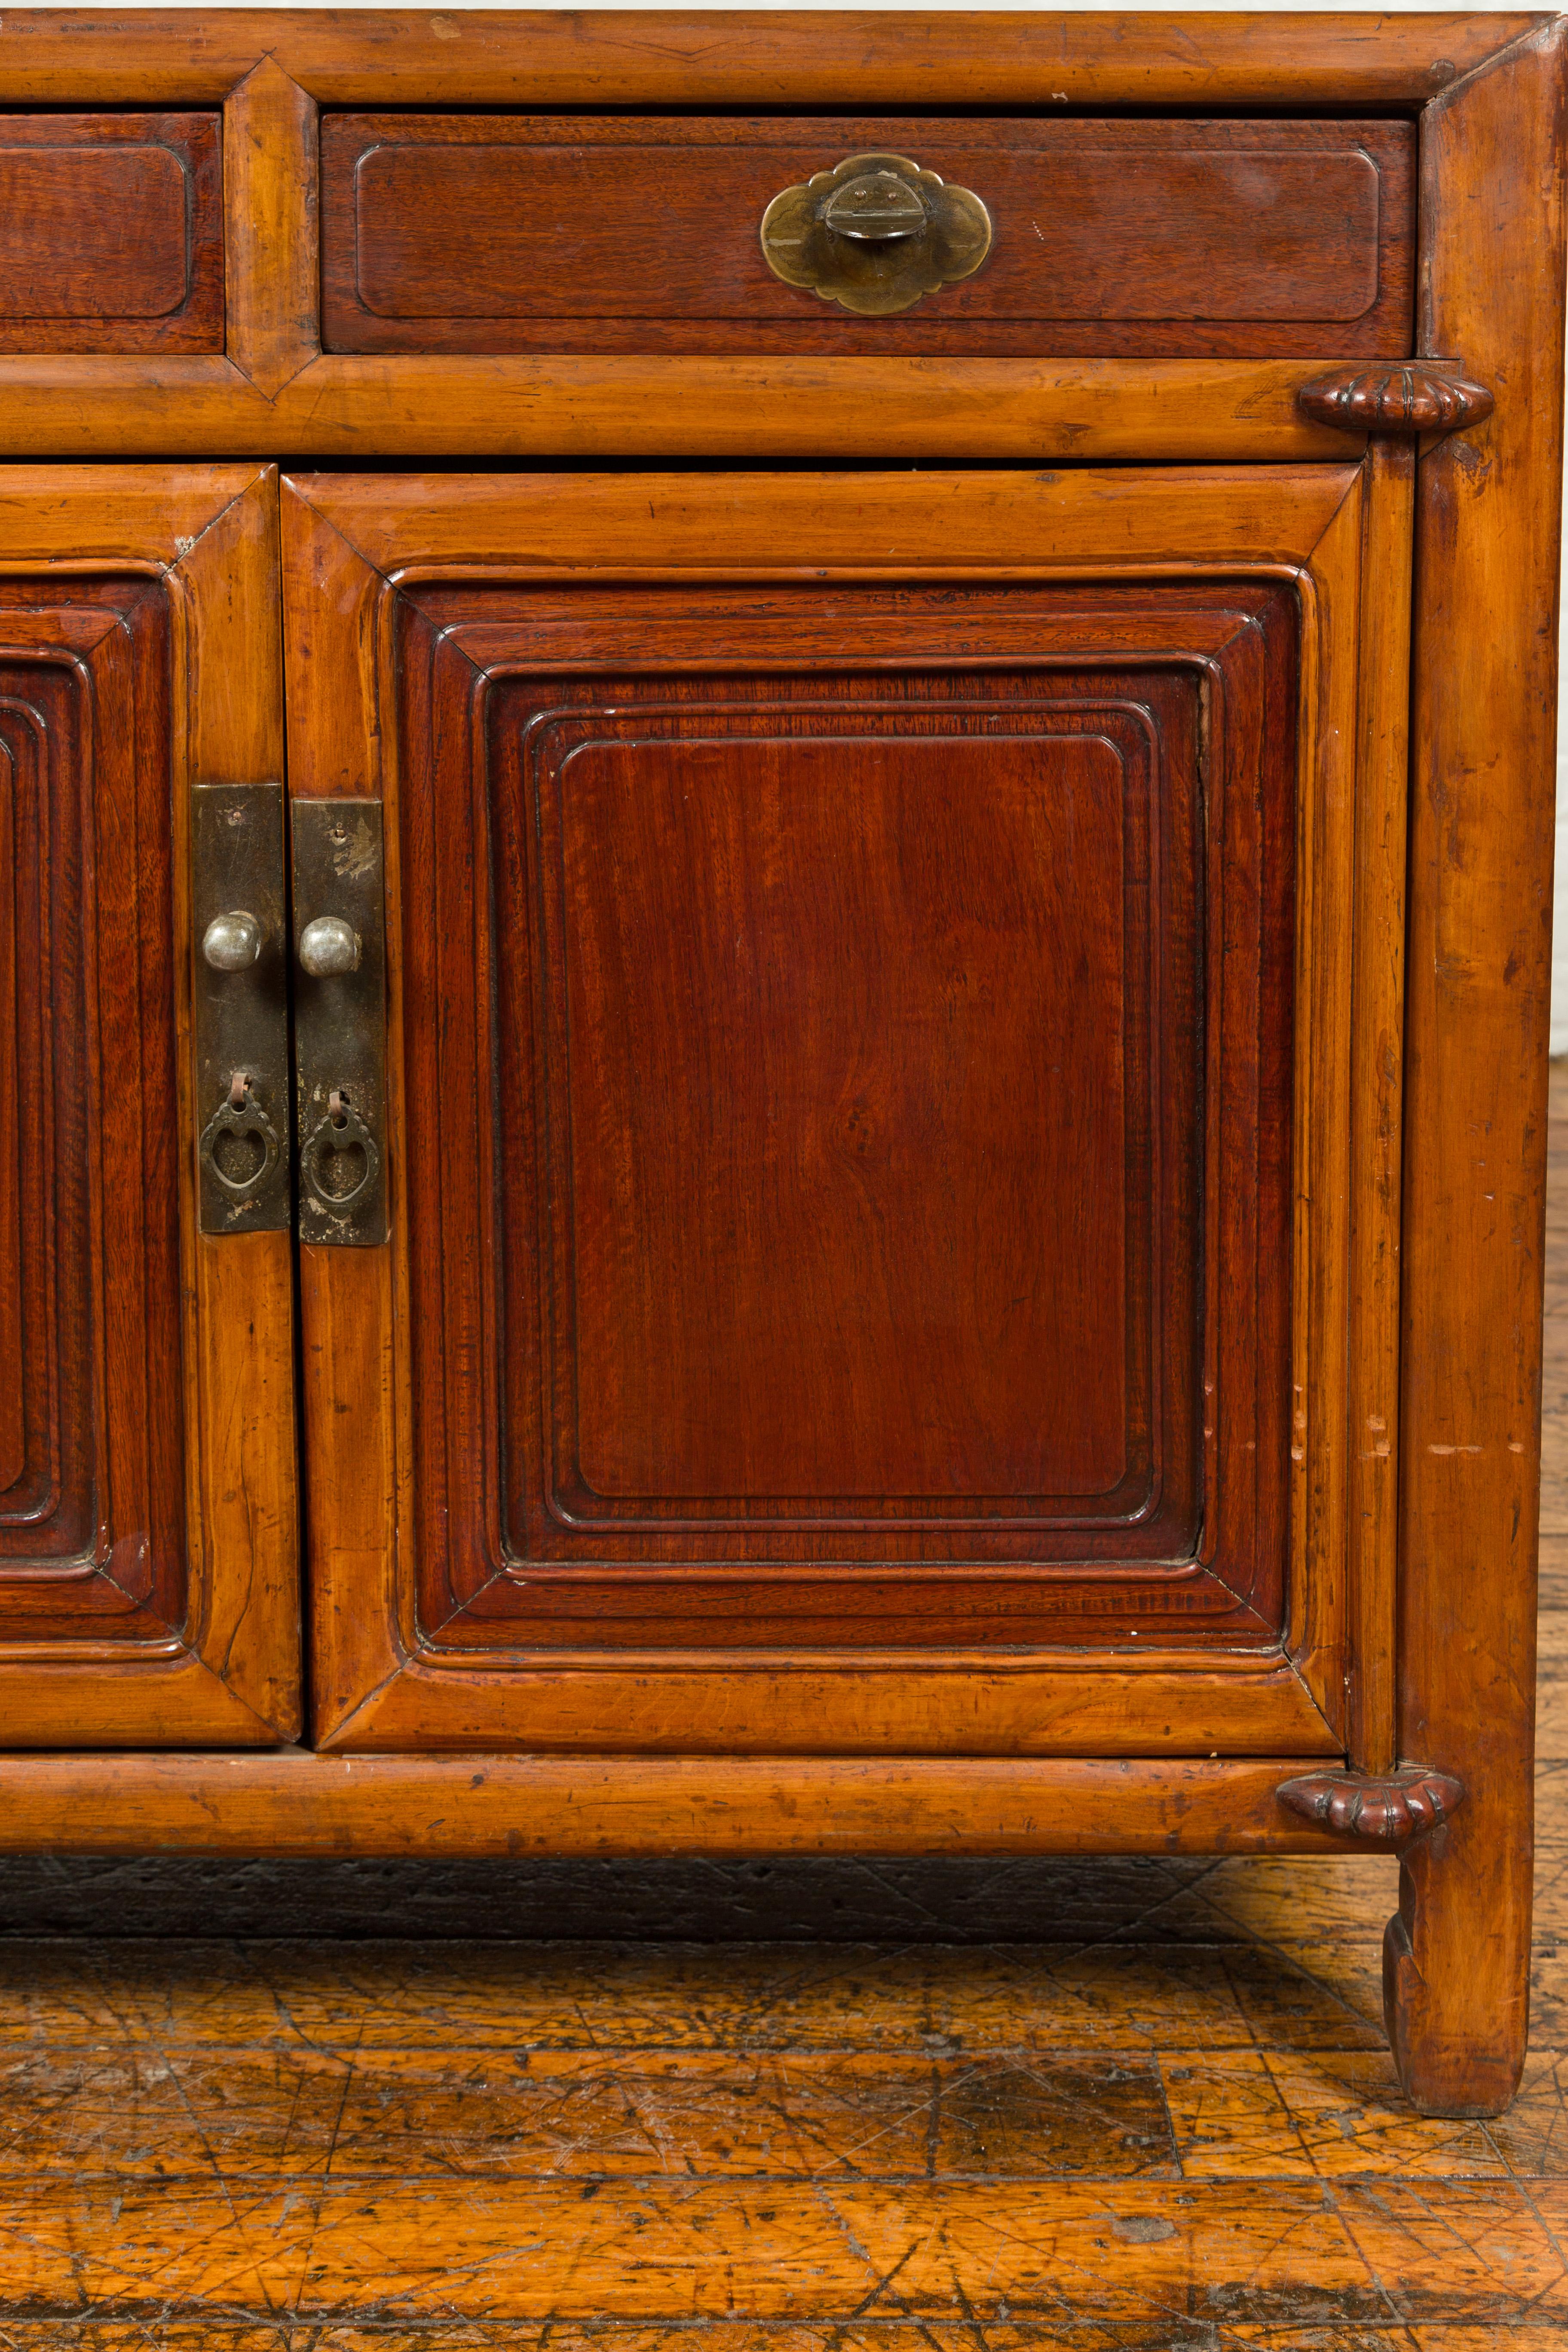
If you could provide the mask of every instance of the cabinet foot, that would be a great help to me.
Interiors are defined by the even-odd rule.
[[[1484,2116],[1502,2112],[1517,2087],[1524,2053],[1529,1960],[1528,1817],[1510,1822],[1506,1849],[1500,1853],[1484,1813],[1468,1805],[1457,1827],[1452,1819],[1466,1800],[1465,1784],[1454,1775],[1411,1764],[1384,1776],[1329,1769],[1295,1778],[1277,1790],[1282,1804],[1363,1844],[1397,1845],[1401,1857],[1400,1903],[1383,1940],[1384,2021],[1401,2082],[1415,2108],[1428,2116]],[[1524,1900],[1513,1900],[1522,1846]]]
[[[1418,1841],[1402,1855],[1399,1909],[1387,1924],[1384,1942],[1384,2001],[1386,2030],[1402,2085],[1417,2112],[1436,2116],[1485,2117],[1503,2112],[1517,2090],[1524,2056],[1528,2011],[1529,1914],[1505,1903],[1500,1909],[1490,1872],[1477,1869],[1458,1832],[1443,1828]]]

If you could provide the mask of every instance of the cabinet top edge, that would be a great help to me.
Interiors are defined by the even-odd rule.
[[[1424,105],[1521,39],[1568,22],[1550,12],[1439,12],[1390,17],[1351,13],[1234,14],[646,10],[368,10],[347,13],[242,7],[182,10],[7,9],[0,39],[0,107],[65,101],[216,103],[268,59],[323,104],[548,104],[921,105],[937,110],[997,105],[1060,109]]]

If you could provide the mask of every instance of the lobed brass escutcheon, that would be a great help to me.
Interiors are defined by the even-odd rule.
[[[978,271],[992,247],[992,222],[980,197],[897,154],[858,154],[781,192],[768,205],[761,224],[762,252],[777,278],[861,315],[889,316],[909,310],[929,294]]]

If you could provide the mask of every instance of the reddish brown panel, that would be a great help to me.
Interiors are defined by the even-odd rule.
[[[535,950],[548,1045],[539,1104],[551,1164],[552,1459],[532,1540],[552,1543],[552,1525],[696,1526],[751,1514],[790,1519],[984,1516],[1158,1524],[1145,1541],[1179,1552],[1193,1543],[1194,1394],[1182,1381],[1168,1461],[1152,1428],[1154,1314],[1175,1269],[1152,1261],[1156,1192],[1149,1013],[1162,960],[1152,919],[1194,940],[1195,691],[1169,679],[969,679],[907,675],[893,680],[592,682],[544,709],[531,682],[498,697],[491,714],[501,872],[515,873],[536,823],[542,830]],[[534,1078],[521,1051],[528,1006],[501,971],[501,1099],[516,1100]],[[1166,903],[1151,906],[1151,814],[1163,786],[1177,835]],[[1192,1149],[1173,1171],[1169,1250],[1193,1231]],[[503,932],[529,917],[515,898],[498,908]],[[1194,975],[1169,973],[1182,1012]]]
[[[344,115],[322,122],[324,341],[334,351],[1051,353],[1405,354],[1411,348],[1415,127],[1406,122],[988,121]],[[980,195],[993,217],[994,247],[981,269],[896,318],[868,320],[778,280],[763,257],[758,226],[773,196],[859,152],[893,152]]]
[[[26,1379],[22,1202],[26,1129],[21,1102],[16,893],[0,889],[0,1494],[13,1495],[23,1478],[26,1459]],[[17,793],[16,770],[8,746],[0,745],[0,875],[14,877],[17,874],[16,843]]]
[[[1277,1637],[1283,1585],[1293,614],[1280,592],[882,590],[784,593],[658,588],[579,595],[504,589],[425,590],[402,608],[404,1014],[418,1549],[426,1622],[449,1639],[692,1642],[1102,1638],[1118,1616],[1151,1632]],[[1203,825],[1198,751],[1206,694],[1215,823]]]
[[[213,112],[172,114],[0,115],[0,282],[4,287],[0,352],[221,352],[224,340],[219,116]]]
[[[0,1638],[96,1631],[132,1635],[181,1622],[184,1602],[184,1527],[172,908],[167,610],[163,592],[148,584],[81,581],[62,593],[0,583],[0,1373],[5,1484],[0,1492]]]

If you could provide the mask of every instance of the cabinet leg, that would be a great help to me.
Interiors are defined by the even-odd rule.
[[[1530,1834],[1528,1811],[1511,1823],[1504,1854],[1485,1853],[1485,1841],[1475,1838],[1479,1807],[1415,1843],[1402,1858],[1399,1909],[1388,1924],[1383,1947],[1385,2023],[1401,2082],[1416,2110],[1433,2116],[1489,2116],[1504,2110],[1517,2088],[1525,2053],[1530,1962]]]

